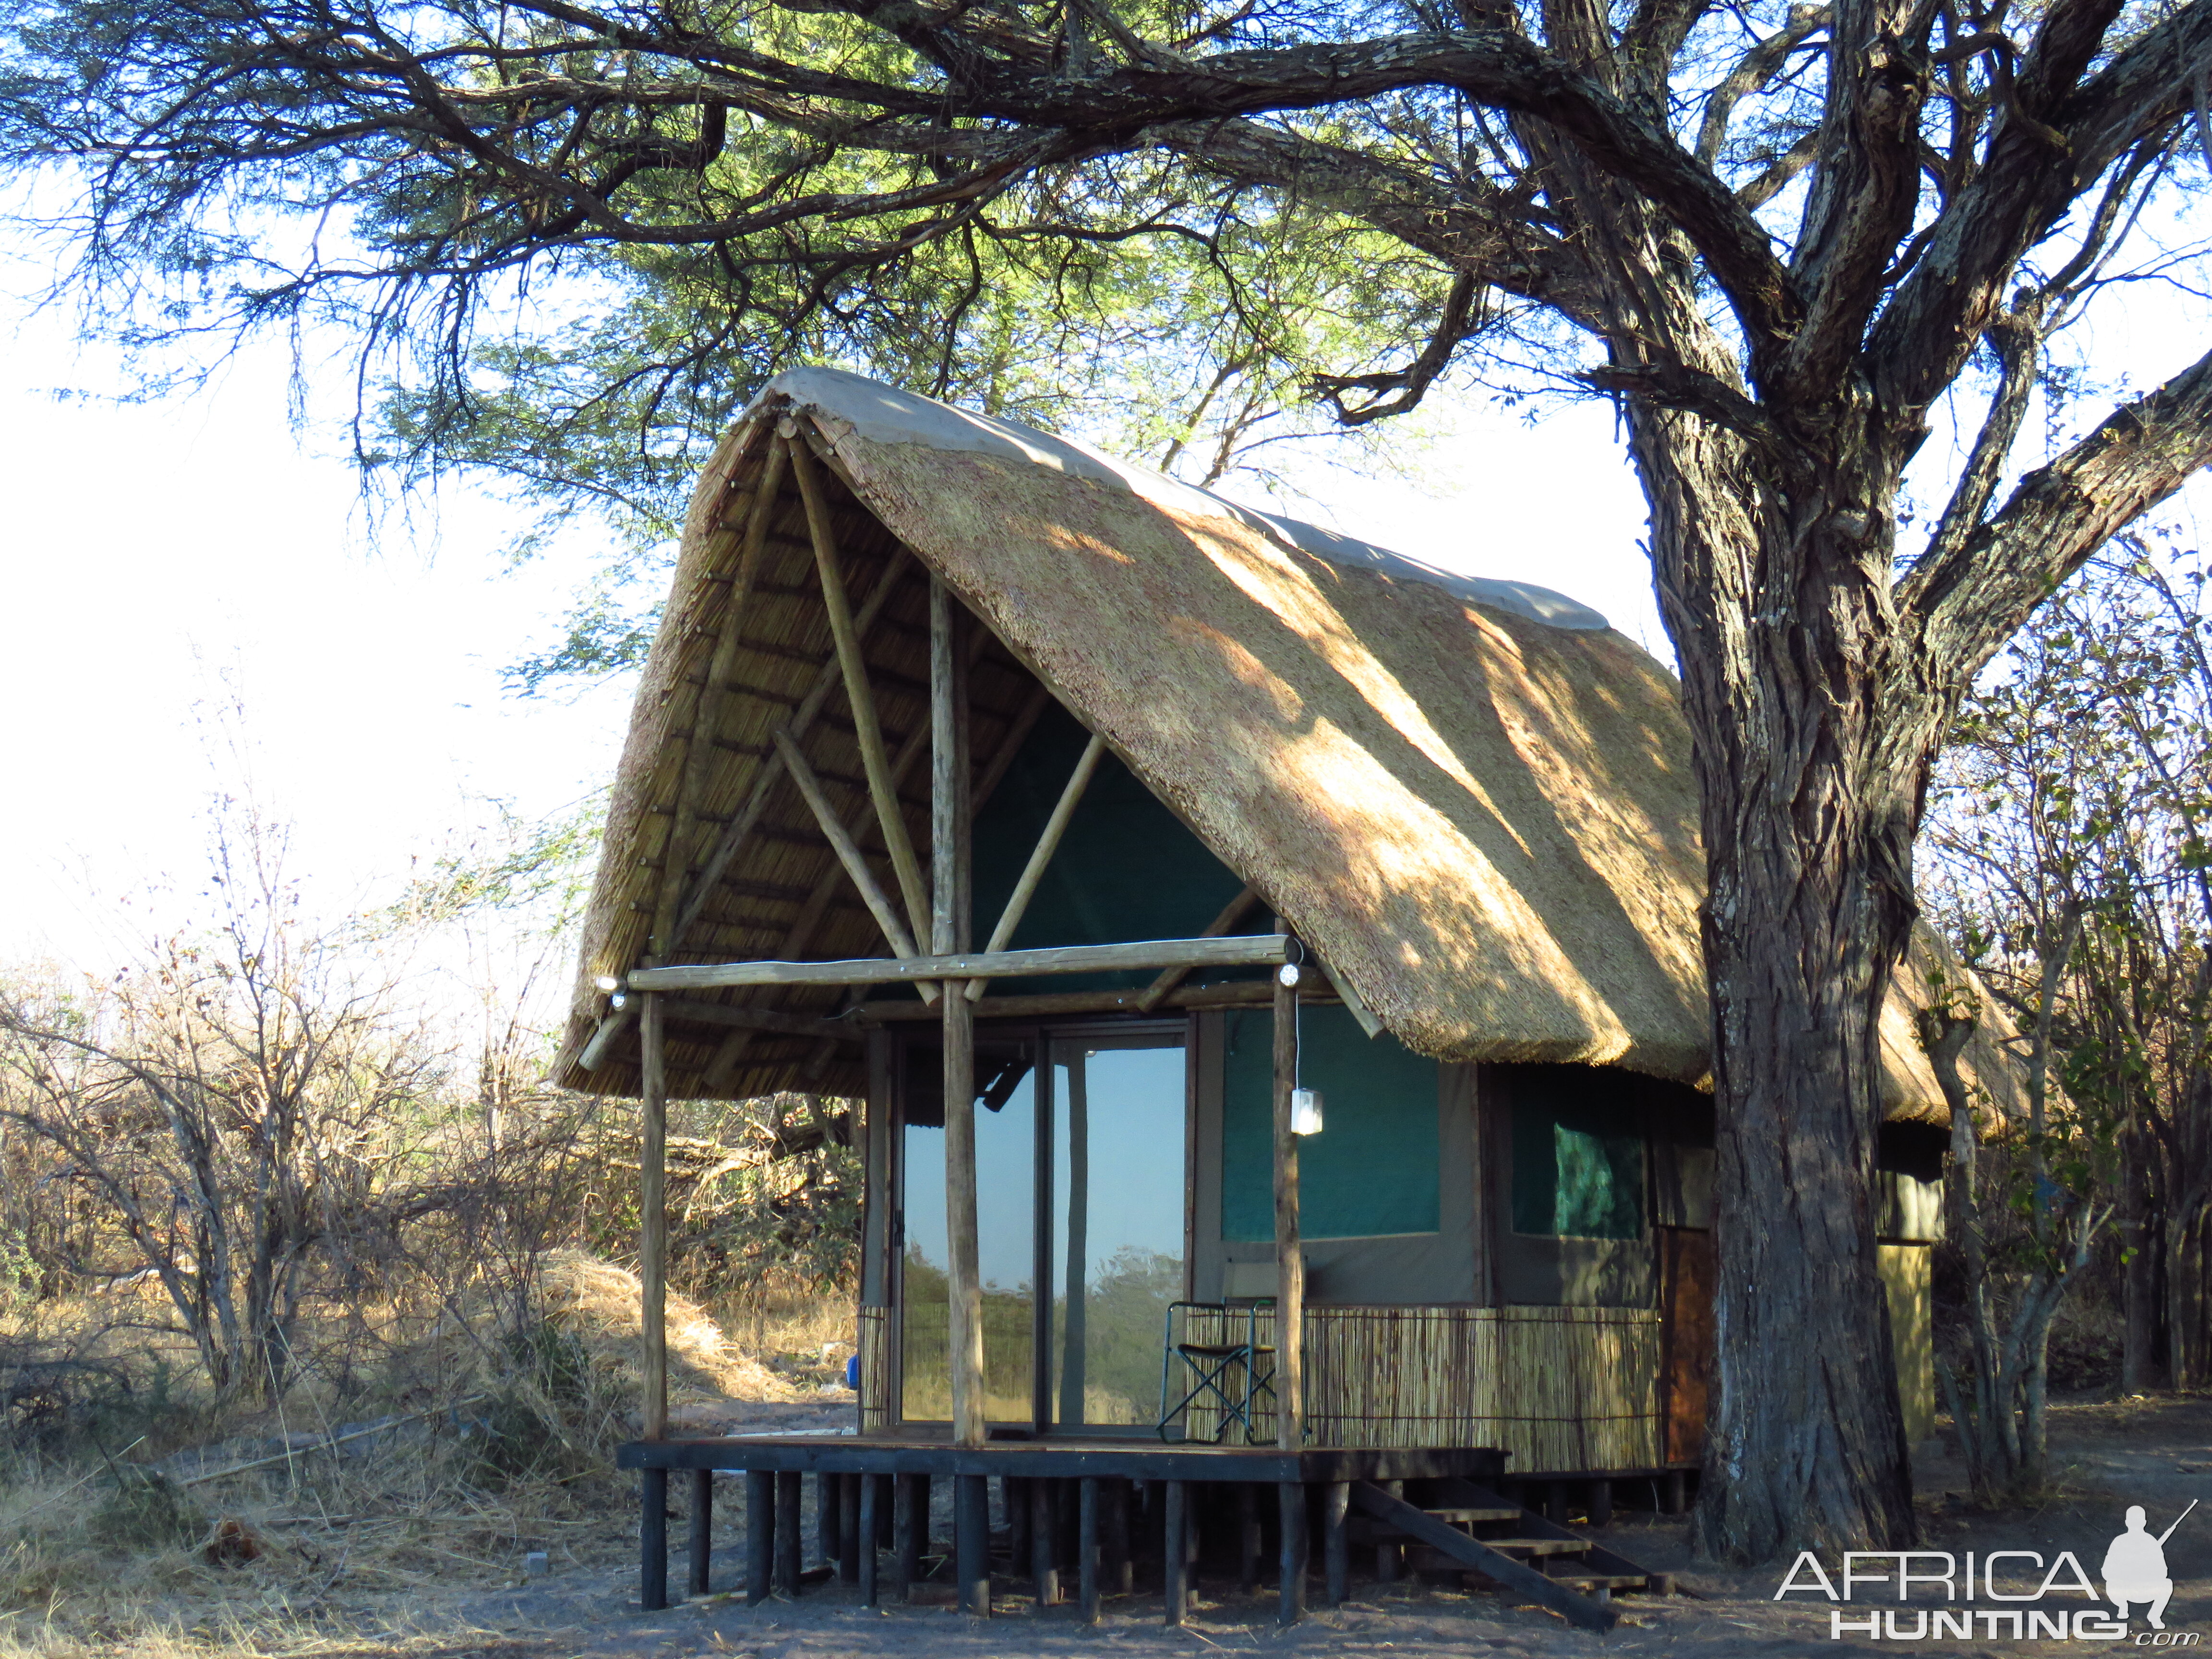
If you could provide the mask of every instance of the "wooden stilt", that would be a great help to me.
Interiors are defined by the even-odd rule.
[[[839,1475],[820,1473],[816,1477],[817,1507],[816,1554],[817,1561],[835,1565],[839,1556],[840,1526],[839,1516],[842,1484]]]
[[[989,1542],[988,1476],[957,1474],[954,1479],[954,1559],[959,1610],[983,1618],[992,1612]],[[946,997],[947,1004],[964,1004],[964,999],[954,995]]]
[[[1102,1562],[1100,1526],[1101,1480],[1094,1476],[1079,1480],[1077,1553],[1078,1590],[1082,1621],[1094,1625],[1099,1619],[1102,1596],[1101,1573]]]
[[[1589,1524],[1593,1528],[1603,1528],[1610,1525],[1613,1513],[1613,1486],[1610,1479],[1601,1477],[1591,1480],[1589,1490],[1588,1511]]]
[[[641,993],[641,1340],[644,1377],[641,1413],[643,1438],[650,1442],[667,1437],[667,1369],[665,1340],[665,1068],[663,1010],[659,993]]]
[[[1309,1547],[1306,1492],[1302,1481],[1279,1482],[1278,1491],[1280,1522],[1279,1622],[1285,1626],[1296,1624],[1304,1617]]]
[[[1255,1592],[1260,1583],[1262,1531],[1258,1506],[1258,1488],[1249,1482],[1239,1482],[1237,1489],[1239,1567],[1239,1589],[1247,1595]]]
[[[921,1565],[926,1545],[928,1522],[927,1475],[900,1474],[893,1477],[892,1540],[894,1592],[900,1600],[905,1600],[921,1577]]]
[[[1292,1133],[1292,1097],[1298,1066],[1297,998],[1299,973],[1288,964],[1275,974],[1273,1008],[1273,1190],[1279,1282],[1275,1314],[1275,1389],[1278,1413],[1278,1444],[1285,1450],[1297,1451],[1303,1445],[1303,1376],[1302,1348],[1304,1275],[1301,1237],[1297,1139]],[[1288,926],[1278,917],[1276,933],[1286,933]]]
[[[687,1595],[701,1597],[709,1593],[713,1502],[713,1470],[699,1469],[691,1472],[691,1494],[687,1540]]]
[[[1108,1595],[1127,1595],[1133,1588],[1133,1557],[1131,1535],[1131,1511],[1134,1497],[1131,1482],[1115,1478],[1107,1482],[1103,1495],[1106,1506],[1102,1566]]]
[[[779,1471],[776,1474],[775,1544],[775,1549],[773,1579],[774,1591],[789,1596],[799,1594],[803,1563],[801,1474],[797,1471]]]
[[[1664,1480],[1663,1512],[1671,1515],[1682,1514],[1687,1507],[1687,1485],[1686,1472],[1680,1468],[1668,1471]]]
[[[1545,1517],[1556,1525],[1565,1526],[1568,1522],[1571,1508],[1571,1485],[1565,1480],[1553,1480],[1547,1484],[1545,1500]]]
[[[1187,1485],[1183,1481],[1166,1481],[1164,1548],[1164,1623],[1172,1628],[1184,1623],[1188,1587]]]
[[[860,1575],[860,1560],[862,1547],[861,1519],[860,1510],[862,1476],[848,1473],[837,1477],[840,1490],[836,1557],[839,1583],[857,1585]]]
[[[667,1470],[650,1468],[641,1470],[641,1607],[647,1612],[663,1610],[670,1604],[667,1593]]]
[[[772,1470],[749,1470],[746,1474],[746,1596],[749,1603],[758,1604],[771,1594],[775,1559],[775,1476]]]
[[[1041,1478],[1028,1481],[1029,1525],[1031,1571],[1037,1605],[1040,1608],[1054,1605],[1060,1597],[1053,1510],[1054,1482]]]
[[[1403,1547],[1396,1543],[1382,1543],[1376,1547],[1376,1577],[1379,1582],[1395,1583],[1401,1577],[1404,1563]],[[1405,1483],[1401,1480],[1376,1482],[1390,1497],[1403,1498]]]
[[[1327,1482],[1322,1491],[1322,1530],[1325,1582],[1325,1605],[1334,1609],[1348,1598],[1350,1573],[1348,1529],[1346,1524],[1351,1486],[1346,1481]]]
[[[861,1475],[858,1504],[858,1546],[857,1581],[863,1606],[875,1606],[878,1600],[878,1572],[879,1549],[879,1531],[883,1516],[881,1499],[882,1488],[886,1477],[873,1474]]]
[[[1023,1477],[1003,1477],[1001,1481],[1009,1537],[1010,1559],[1018,1568],[1031,1559],[1031,1516],[1028,1496],[1029,1481]]]

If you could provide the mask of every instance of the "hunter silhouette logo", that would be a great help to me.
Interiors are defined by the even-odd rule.
[[[2164,1547],[2197,1504],[2194,1499],[2161,1533],[2152,1534],[2142,1505],[2126,1509],[2124,1530],[2112,1539],[2101,1560],[2102,1595],[2079,1557],[2067,1550],[2048,1559],[2038,1550],[2002,1550],[1960,1555],[1937,1551],[1847,1552],[1832,1575],[1813,1552],[1802,1552],[1774,1595],[1777,1601],[1796,1595],[1818,1595],[1832,1603],[1861,1604],[1863,1616],[1850,1616],[1839,1607],[1829,1610],[1831,1640],[1853,1635],[1905,1643],[1931,1639],[2123,1641],[2129,1638],[2131,1613],[2139,1607],[2148,1628],[2134,1635],[2132,1645],[2155,1648],[2197,1646],[2197,1632],[2167,1632],[2163,1617],[2175,1589]],[[1885,1608],[1863,1605],[1879,1599],[1895,1603]],[[2070,1597],[2089,1605],[2067,1605]]]
[[[2114,1604],[2120,1620],[2128,1620],[2131,1603],[2147,1603],[2147,1621],[2154,1631],[2165,1629],[2163,1614],[2174,1590],[2164,1557],[2164,1545],[2197,1504],[2194,1499],[2164,1532],[2154,1537],[2146,1532],[2146,1510],[2141,1505],[2130,1506],[2124,1514],[2126,1530],[2113,1540],[2101,1564],[2107,1598]]]

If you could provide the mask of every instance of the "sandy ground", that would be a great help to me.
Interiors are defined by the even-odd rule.
[[[1603,1637],[1571,1630],[1553,1614],[1491,1595],[1355,1581],[1353,1602],[1285,1631],[1274,1625],[1273,1593],[1243,1597],[1232,1585],[1205,1581],[1192,1620],[1179,1632],[1163,1628],[1158,1595],[1114,1600],[1100,1626],[1085,1627],[1069,1606],[1037,1611],[1019,1584],[1002,1587],[997,1617],[977,1621],[942,1607],[867,1608],[835,1585],[752,1607],[721,1595],[647,1616],[637,1610],[633,1565],[611,1555],[520,1587],[456,1591],[432,1609],[416,1604],[417,1638],[405,1650],[448,1659],[539,1659],[545,1655],[641,1659],[742,1655],[752,1659],[862,1659],[921,1655],[973,1659],[1065,1654],[1194,1655],[1250,1650],[1416,1659],[1448,1654],[1742,1656],[1911,1650],[1981,1655],[2158,1650],[2139,1613],[2124,1640],[2016,1641],[2004,1625],[1967,1641],[1831,1636],[1831,1603],[1816,1594],[1775,1601],[1778,1571],[1726,1572],[1692,1562],[1680,1522],[1634,1519],[1597,1534],[1619,1552],[1656,1570],[1680,1572],[1696,1598],[1622,1598],[1623,1625]],[[2065,1497],[2041,1511],[1989,1516],[1966,1510],[1964,1469],[1930,1444],[1917,1471],[1929,1550],[2073,1553],[2094,1576],[2129,1503],[2144,1504],[2157,1532],[2194,1497],[2206,1502],[2172,1536],[2167,1554],[2177,1591],[2165,1618],[2171,1644],[2194,1635],[2212,1647],[2212,1400],[2172,1401],[2060,1407],[2056,1427]],[[727,1584],[741,1568],[737,1538],[717,1530],[716,1575]],[[1899,1606],[1893,1593],[1862,1586],[1847,1617]],[[1903,1636],[1914,1629],[1912,1607],[1944,1607],[1940,1589],[1922,1589],[1907,1606]],[[325,1650],[349,1659],[369,1659],[392,1648],[374,1641]],[[2039,1603],[2045,1611],[2090,1605],[2070,1588]],[[783,1409],[777,1427],[802,1426],[797,1408]]]

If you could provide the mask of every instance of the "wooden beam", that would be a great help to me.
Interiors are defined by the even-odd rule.
[[[926,933],[931,906],[896,788],[867,676],[866,665],[840,573],[834,532],[816,464],[804,442],[790,446],[793,467],[805,504],[825,605],[870,788],[883,834],[915,933]]]
[[[953,1438],[956,1445],[981,1447],[986,1438],[985,1377],[974,1116],[975,1092],[974,1006],[956,980],[946,981],[943,1000],[943,1074],[948,1273],[949,1354]],[[940,578],[933,576],[930,591],[933,879],[932,947],[940,960],[957,960],[969,942],[969,707],[957,639],[956,602]],[[961,1565],[963,1590],[974,1565],[963,1557]]]
[[[1351,986],[1325,963],[1317,962],[1322,975],[1359,1025],[1366,1036],[1371,1040],[1379,1036],[1385,1028],[1380,1019]]]
[[[684,898],[672,934],[679,942],[696,921],[714,888],[760,819],[775,786],[783,775],[781,757],[773,754],[761,764],[744,803],[724,828]],[[835,653],[818,668],[815,679],[783,727],[796,741],[802,741],[842,677],[839,661]],[[907,551],[902,547],[896,550],[853,623],[854,633],[864,641],[908,568]]]
[[[1075,810],[1106,750],[1103,737],[1093,733],[1080,755],[984,948],[988,951],[1000,951],[1008,945],[1067,828]],[[969,982],[966,994],[971,1001],[981,1000],[989,981],[978,978]]]
[[[1214,938],[1226,935],[1231,928],[1237,925],[1258,901],[1259,895],[1249,884],[1207,926],[1199,937]],[[1176,988],[1190,970],[1187,968],[1170,968],[1162,972],[1141,995],[1136,1006],[1139,1012],[1151,1012]]]
[[[750,962],[638,969],[628,976],[631,988],[671,991],[742,985],[851,985],[1065,973],[1072,974],[1173,967],[1273,967],[1292,959],[1298,950],[1294,941],[1276,934],[1206,939],[1158,940],[907,957],[873,957],[828,962]]]
[[[664,1019],[678,1023],[730,1028],[744,1031],[818,1038],[858,1043],[865,1041],[865,1033],[852,1022],[831,1018],[806,1017],[766,1008],[670,1000],[663,1008]]]
[[[775,739],[786,767],[815,817],[817,823],[897,957],[904,960],[920,959],[920,952],[896,907],[879,886],[860,849],[830,803],[803,754],[787,735],[779,731]],[[703,979],[694,977],[684,988],[719,984],[820,982],[854,982],[764,979]],[[926,982],[921,988],[925,1000],[934,1000],[937,988]]]
[[[1077,1014],[1139,1012],[1139,991],[1088,991],[988,997],[975,1006],[979,1020]],[[1162,1009],[1177,1011],[1271,1006],[1273,991],[1267,981],[1238,981],[1213,986],[1178,988],[1162,1001]],[[902,998],[884,998],[861,1002],[854,1018],[872,1024],[936,1018],[935,1011]]]
[[[606,1056],[614,1043],[638,1018],[639,1005],[633,1000],[621,1008],[611,1010],[599,1020],[592,1036],[580,1052],[577,1063],[580,1070],[588,1073],[595,1072],[606,1062]]]
[[[662,1012],[657,994],[643,994],[641,1008],[642,1094],[641,1165],[641,1308],[643,1358],[642,1437],[648,1441],[665,1439],[668,1427],[665,1316],[666,1212],[665,1208],[665,1075]]]
[[[1302,1334],[1304,1278],[1300,1235],[1298,1148],[1292,1129],[1292,1099],[1298,1065],[1297,971],[1277,972],[1273,1004],[1273,1192],[1279,1287],[1276,1301],[1276,1356],[1274,1384],[1278,1409],[1278,1443],[1286,1453],[1299,1450],[1304,1441]],[[1276,939],[1287,942],[1286,924],[1278,918]]]
[[[780,440],[773,441],[745,522],[719,635],[697,701],[664,850],[659,891],[647,951],[665,957],[673,951],[675,926],[682,908],[693,823],[716,751],[714,745],[724,709],[724,684],[732,672],[746,605],[762,562],[767,532],[779,501],[789,448]]]

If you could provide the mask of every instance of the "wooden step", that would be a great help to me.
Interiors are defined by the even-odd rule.
[[[1589,1540],[1572,1538],[1525,1537],[1480,1537],[1475,1540],[1492,1549],[1504,1553],[1532,1557],[1581,1554],[1591,1547]]]

